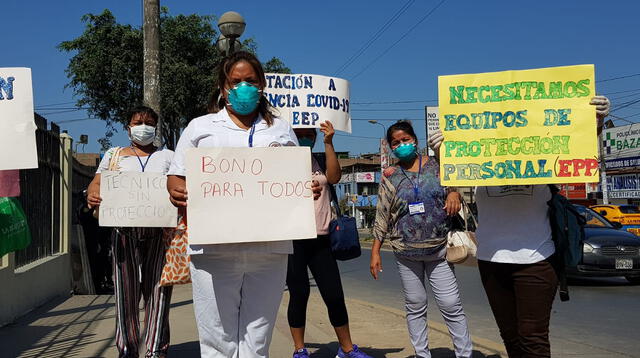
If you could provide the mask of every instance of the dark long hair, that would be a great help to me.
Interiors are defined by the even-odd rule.
[[[258,77],[260,88],[266,87],[266,82],[264,70],[260,62],[255,55],[245,51],[239,51],[233,53],[228,57],[218,66],[217,81],[217,87],[213,92],[208,107],[208,113],[216,113],[226,107],[227,103],[222,94],[227,83],[228,75],[234,66],[238,63],[244,61],[251,65]],[[257,109],[269,126],[273,124],[274,115],[271,106],[266,97],[262,95]]]
[[[418,144],[418,139],[413,128],[411,123],[406,120],[399,120],[388,128],[386,135],[387,139],[387,143],[391,146],[392,138],[393,133],[400,130],[403,131],[415,139],[416,145]]]

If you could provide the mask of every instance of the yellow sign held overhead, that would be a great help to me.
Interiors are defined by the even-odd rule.
[[[598,182],[597,135],[595,108],[588,103],[595,94],[594,65],[579,65],[528,70],[460,75],[440,76],[438,80],[440,121],[440,128],[444,135],[444,141],[440,149],[441,183],[447,186],[481,186],[592,182]]]

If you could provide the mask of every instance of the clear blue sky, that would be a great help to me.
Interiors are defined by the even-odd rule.
[[[437,75],[480,72],[592,63],[596,65],[596,81],[640,73],[639,21],[640,1],[560,1],[556,0],[518,1],[446,1],[429,16],[419,23],[442,0],[394,1],[365,0],[312,2],[304,1],[237,2],[166,0],[160,2],[174,14],[221,14],[230,10],[239,11],[245,18],[247,25],[244,37],[255,37],[261,59],[280,57],[294,72],[332,75],[407,4],[408,6],[339,77],[350,79],[354,137],[336,136],[336,148],[354,153],[377,152],[382,127],[367,123],[367,119],[412,119],[420,138],[424,138],[424,105],[437,105]],[[93,0],[33,1],[1,0],[0,67],[32,67],[36,108],[62,103],[59,107],[71,107],[74,100],[71,89],[63,89],[67,81],[64,71],[70,56],[56,50],[57,43],[75,38],[82,33],[81,15],[88,13],[98,13],[108,7],[120,22],[141,26],[141,1],[118,0],[104,1]],[[613,106],[640,98],[640,76],[596,83],[597,92],[611,95]],[[104,123],[95,119],[59,124],[75,138],[89,133],[91,143],[84,148],[88,152],[98,150],[97,139],[104,134]],[[82,111],[55,113],[49,108],[38,111],[51,121],[57,122],[89,117]],[[613,113],[630,121],[640,120],[640,103]],[[116,145],[127,144],[122,130],[113,140]],[[380,121],[387,127],[393,121]],[[624,121],[616,120],[617,125],[625,125]],[[406,103],[380,103],[410,101]]]

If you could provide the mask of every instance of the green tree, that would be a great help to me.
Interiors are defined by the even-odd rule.
[[[106,136],[98,140],[105,151],[111,144],[110,138],[117,129],[117,124],[127,126],[126,112],[133,106],[142,103],[143,93],[143,37],[141,28],[119,23],[108,9],[99,14],[87,14],[82,17],[85,28],[83,34],[72,40],[58,44],[58,50],[74,53],[65,72],[70,81],[65,87],[72,88],[79,107],[87,107],[89,115],[106,121]],[[216,18],[211,15],[171,15],[164,7],[161,12],[160,31],[161,37],[160,50],[161,112],[164,122],[163,138],[168,148],[174,148],[181,130],[191,119],[204,114],[213,89],[217,86],[215,72],[223,57],[216,47],[218,33],[213,24]],[[264,65],[267,71],[290,73],[290,69],[278,58],[273,58]],[[255,53],[258,46],[252,38],[243,41],[243,48]]]
[[[284,64],[279,58],[275,57],[272,58],[272,59],[264,63],[264,68],[265,72],[270,73],[277,73],[290,74],[292,73],[291,69]]]

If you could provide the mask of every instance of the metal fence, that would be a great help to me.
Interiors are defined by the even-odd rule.
[[[47,130],[47,120],[36,114],[35,121],[37,127],[36,134],[38,161],[38,169],[20,170],[20,177],[21,194],[19,198],[29,224],[32,242],[28,247],[15,253],[16,267],[20,267],[32,262],[60,252],[60,223],[61,219],[60,200],[60,129],[55,123],[50,123],[51,129]]]
[[[81,206],[86,205],[86,199],[83,194],[83,191],[86,190],[94,175],[96,167],[86,166],[80,163],[74,158],[73,163],[72,190],[72,196],[73,224],[78,224],[77,212]]]

